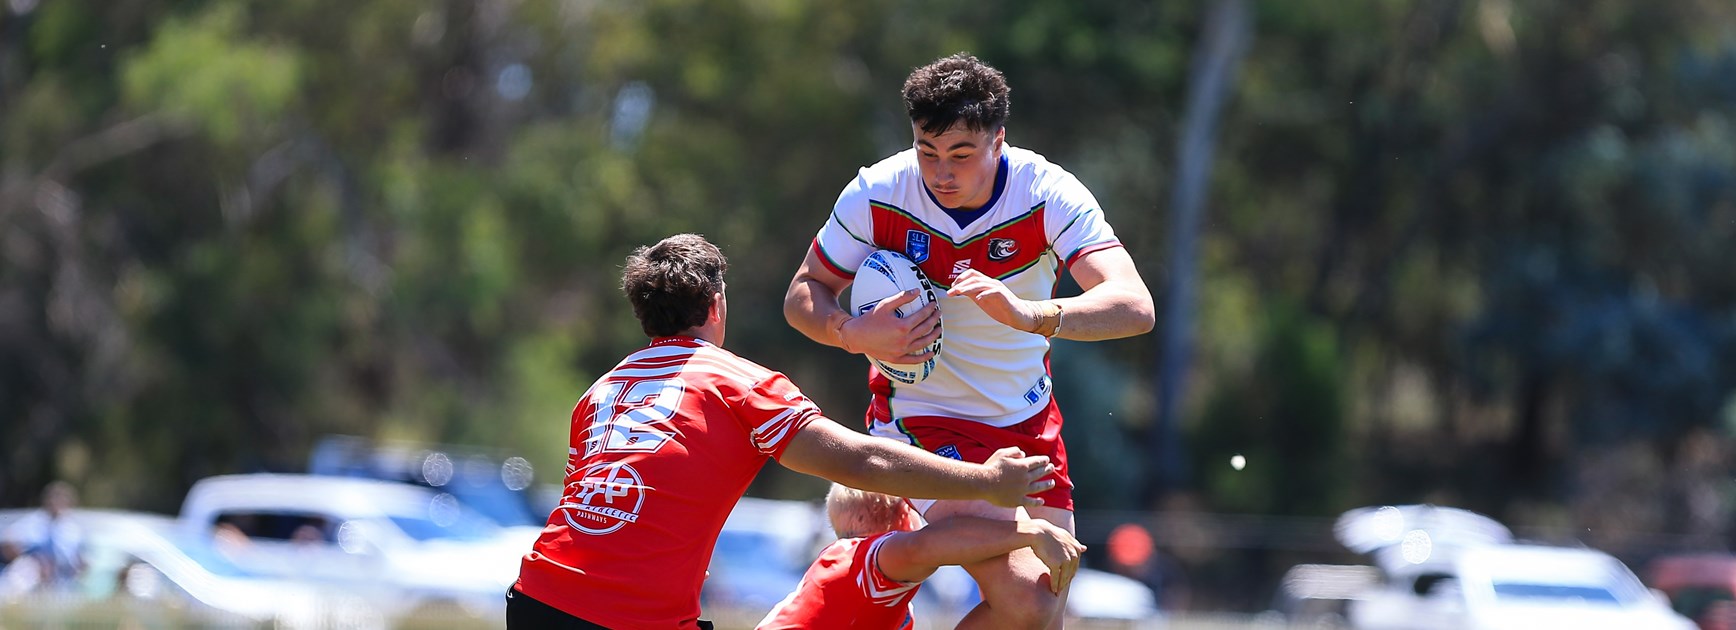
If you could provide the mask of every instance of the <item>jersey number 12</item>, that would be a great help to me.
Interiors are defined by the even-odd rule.
[[[649,380],[608,382],[593,398],[593,406],[596,411],[595,419],[586,433],[586,456],[604,452],[657,452],[672,436],[671,420],[679,407],[684,393],[684,383],[678,379]]]

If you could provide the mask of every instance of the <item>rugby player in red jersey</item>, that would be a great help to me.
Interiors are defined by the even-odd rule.
[[[756,630],[798,630],[812,628],[848,630],[908,630],[914,624],[910,604],[922,582],[941,566],[966,564],[1004,555],[1014,550],[1029,547],[1050,571],[1049,589],[1059,594],[1076,574],[1081,553],[1086,549],[1070,533],[1043,520],[1021,517],[1014,521],[959,516],[922,528],[916,511],[903,499],[834,484],[826,499],[828,518],[839,539],[824,549],[793,592],[761,621]]]
[[[983,500],[1007,507],[1040,505],[1032,496],[1053,487],[1049,459],[1006,448],[979,465],[936,456],[897,442],[863,435],[830,421],[787,377],[722,349],[727,312],[724,277],[728,262],[719,250],[702,237],[685,233],[637,250],[627,259],[622,287],[651,342],[598,379],[573,410],[563,497],[522,563],[518,581],[507,593],[508,628],[692,629],[710,626],[700,620],[700,589],[716,539],[729,512],[768,458],[792,469],[852,486],[905,496]]]

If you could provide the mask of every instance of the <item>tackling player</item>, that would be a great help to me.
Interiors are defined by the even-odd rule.
[[[1059,415],[1052,396],[1047,360],[1051,338],[1092,341],[1144,334],[1156,319],[1150,293],[1091,193],[1074,176],[1037,153],[1005,143],[1010,91],[1000,72],[963,53],[915,69],[904,84],[903,95],[914,138],[913,146],[862,170],[844,189],[792,281],[784,302],[790,324],[814,340],[893,363],[920,363],[933,356],[923,350],[940,335],[938,313],[944,312],[946,339],[932,374],[916,385],[899,385],[871,370],[870,432],[964,461],[983,461],[997,448],[1013,446],[1052,458],[1058,483],[1030,513],[1071,531],[1073,502]],[[1058,627],[1066,595],[1050,593],[1042,578],[1044,566],[1026,549],[1006,557],[965,565],[984,591],[985,600],[960,627],[1019,628]],[[884,304],[857,318],[838,306],[838,295],[849,285],[860,262],[881,248],[904,252],[946,296],[903,320]],[[976,501],[914,502],[931,524],[962,515],[1012,520],[1014,510]],[[1060,272],[1069,272],[1083,290],[1078,296],[1054,298]]]
[[[1059,593],[1076,573],[1083,547],[1070,533],[1040,519],[996,520],[961,516],[919,529],[920,518],[904,499],[833,484],[826,503],[829,519],[839,539],[824,549],[793,592],[761,621],[756,630],[799,630],[813,628],[870,630],[907,630],[912,627],[911,602],[921,583],[942,566],[976,562],[1028,547],[1050,569],[1050,590]]]
[[[727,311],[724,276],[727,263],[720,250],[700,236],[685,233],[637,250],[628,258],[621,285],[651,342],[598,379],[573,410],[565,485],[561,500],[532,549],[523,557],[519,578],[506,595],[508,628],[635,629],[706,628],[699,618],[701,585],[717,538],[730,510],[769,457],[789,468],[849,485],[910,496],[984,499],[1005,506],[1036,505],[1028,495],[1052,488],[1049,459],[1006,448],[981,465],[952,461],[898,443],[863,435],[830,421],[784,376],[722,349]]]

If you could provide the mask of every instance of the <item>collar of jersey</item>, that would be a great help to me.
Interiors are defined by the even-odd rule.
[[[990,199],[976,210],[959,210],[942,205],[929,189],[924,181],[923,188],[925,193],[933,204],[942,210],[957,223],[959,228],[964,228],[985,214],[995,206],[1005,189],[1008,178],[1009,166],[1008,158],[1003,148],[1003,153],[999,161],[994,188]]]
[[[696,337],[685,335],[674,335],[672,336],[660,337],[653,339],[648,346],[655,346],[675,344],[684,345],[710,345],[704,340]]]

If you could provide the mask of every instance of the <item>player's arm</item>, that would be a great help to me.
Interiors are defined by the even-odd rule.
[[[1149,332],[1155,324],[1155,312],[1151,295],[1128,253],[1121,247],[1109,247],[1081,254],[1070,266],[1072,275],[1082,288],[1081,295],[1047,300],[1025,300],[1015,295],[999,280],[975,270],[963,272],[949,290],[948,295],[968,296],[993,319],[1016,329],[1073,340],[1092,341],[1128,337]]]
[[[878,552],[879,569],[889,578],[903,582],[913,582],[925,579],[941,566],[967,564],[999,556],[1029,546],[1050,570],[1051,592],[1060,593],[1076,573],[1081,555],[1086,548],[1067,531],[1041,519],[1020,519],[1013,521],[954,515],[918,530],[893,534],[882,543]]]
[[[810,247],[786,294],[783,311],[789,323],[800,332],[818,342],[895,363],[921,363],[933,355],[925,351],[940,334],[938,304],[930,304],[906,319],[897,317],[895,309],[917,298],[916,291],[883,301],[868,313],[856,318],[840,306],[838,297],[852,281],[828,269],[821,261],[817,247]]]
[[[1016,448],[1001,449],[982,464],[968,463],[939,456],[889,439],[872,437],[853,431],[822,416],[805,424],[790,441],[778,460],[785,467],[859,489],[906,497],[941,499],[982,499],[1004,507],[1039,506],[1042,500],[1029,496],[1051,489],[1056,481],[1042,478],[1055,471],[1046,456],[1025,456]]]
[[[1078,296],[1053,300],[1064,309],[1063,327],[1058,336],[1068,339],[1089,341],[1129,337],[1151,331],[1155,323],[1155,312],[1152,295],[1126,249],[1122,247],[1110,247],[1081,254],[1069,267],[1072,276],[1083,290]]]

